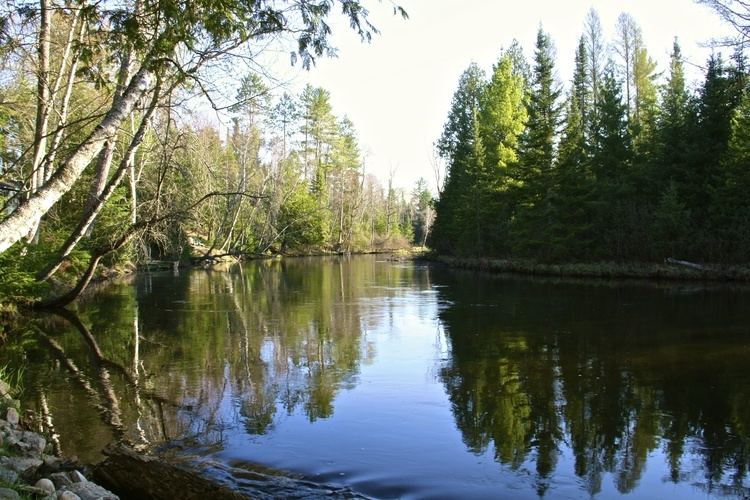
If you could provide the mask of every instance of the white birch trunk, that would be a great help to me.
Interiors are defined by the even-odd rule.
[[[138,101],[147,90],[152,76],[149,70],[143,66],[133,78],[121,98],[116,101],[100,123],[40,189],[26,200],[22,201],[10,215],[0,222],[0,254],[6,250],[34,228],[38,220],[67,192],[72,188],[86,167],[102,149],[105,142],[115,136],[119,127],[132,111]]]

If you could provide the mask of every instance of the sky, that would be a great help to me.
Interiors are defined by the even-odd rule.
[[[575,49],[582,32],[586,14],[592,6],[599,13],[606,40],[612,40],[617,17],[622,12],[629,12],[641,27],[648,52],[658,63],[657,72],[666,70],[674,38],[678,38],[688,65],[688,81],[697,82],[702,76],[702,68],[711,51],[707,44],[712,38],[730,34],[732,30],[709,9],[690,0],[527,0],[519,1],[481,0],[398,0],[410,15],[408,21],[393,15],[389,0],[381,2],[369,2],[372,19],[381,32],[368,44],[363,44],[341,19],[334,21],[332,43],[338,48],[338,58],[320,58],[312,70],[289,69],[288,57],[281,57],[276,75],[288,83],[290,91],[299,91],[307,82],[329,90],[334,111],[339,116],[347,115],[354,122],[365,159],[365,169],[385,183],[392,172],[395,185],[410,190],[419,177],[424,177],[435,190],[432,146],[441,133],[460,74],[474,61],[489,73],[501,51],[517,38],[531,62],[537,30],[541,24],[556,46],[558,79],[567,91],[572,74]]]

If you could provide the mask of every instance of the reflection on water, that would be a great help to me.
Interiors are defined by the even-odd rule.
[[[300,259],[251,263],[230,273],[194,272],[139,276],[134,286],[120,285],[83,305],[78,313],[35,318],[0,354],[11,367],[23,366],[25,377],[24,407],[36,410],[36,423],[54,433],[60,451],[94,461],[108,442],[121,439],[137,447],[187,437],[214,459],[233,465],[255,462],[354,487],[363,493],[384,497],[611,497],[623,494],[640,498],[666,497],[747,496],[750,447],[750,293],[741,289],[705,289],[701,287],[556,283],[490,276],[417,264],[380,261],[373,256],[344,259]]]

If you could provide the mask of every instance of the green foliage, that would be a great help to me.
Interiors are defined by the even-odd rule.
[[[299,185],[291,194],[286,202],[282,205],[279,222],[282,232],[281,241],[282,251],[291,250],[300,250],[306,247],[320,247],[326,242],[328,226],[315,197],[303,185]]]
[[[437,250],[465,254],[481,254],[502,243],[507,233],[507,220],[496,215],[498,210],[506,210],[509,206],[509,189],[518,184],[515,172],[518,160],[517,146],[527,118],[525,103],[525,64],[522,60],[519,48],[515,45],[502,54],[489,81],[484,82],[484,73],[475,65],[470,66],[461,77],[443,134],[437,146],[439,152],[448,163],[448,174],[443,192],[436,206],[437,216],[429,244]]]
[[[549,247],[550,232],[552,228],[553,168],[554,164],[555,140],[560,123],[561,108],[558,102],[561,92],[555,81],[554,72],[553,46],[548,35],[540,28],[538,32],[530,97],[527,104],[527,109],[529,118],[519,144],[519,168],[518,177],[520,181],[518,192],[519,202],[516,214],[511,227],[511,235],[514,249],[523,253],[543,255]]]
[[[657,80],[661,73],[647,51],[636,23],[626,14],[622,15],[617,53],[624,59],[617,73],[613,62],[603,64],[604,42],[597,14],[591,11],[575,54],[575,69],[565,104],[558,103],[561,93],[554,80],[554,59],[551,40],[539,29],[532,72],[525,72],[517,49],[503,56],[486,84],[480,69],[473,65],[460,80],[443,133],[436,146],[448,165],[445,187],[435,204],[436,218],[429,245],[442,254],[495,256],[542,261],[657,260],[668,257],[729,263],[744,262],[750,257],[750,180],[748,164],[748,77],[744,54],[738,49],[729,65],[716,53],[709,59],[703,84],[694,95],[687,90],[680,48],[676,41],[662,86]]]
[[[38,251],[36,247],[29,247],[18,244],[0,255],[0,304],[33,302],[39,299],[48,291],[49,287],[47,283],[37,281],[34,273],[45,261],[46,253]]]
[[[685,204],[680,200],[678,190],[675,183],[671,183],[663,194],[654,213],[654,220],[653,235],[655,239],[655,245],[660,254],[673,257],[681,255],[689,233],[690,213]]]

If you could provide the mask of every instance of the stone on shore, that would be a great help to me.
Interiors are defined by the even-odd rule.
[[[63,472],[58,472],[49,475],[49,479],[53,482],[57,489],[60,489],[66,486],[72,485],[73,482],[67,473]]]
[[[86,478],[81,472],[77,470],[72,470],[68,475],[68,476],[74,484],[75,483],[85,483],[89,481]]]
[[[17,472],[8,469],[4,467],[0,467],[0,482],[7,484],[12,484],[18,481],[19,476]]]
[[[64,460],[43,453],[47,446],[47,439],[38,433],[18,428],[19,416],[17,410],[11,406],[6,413],[7,420],[0,419],[0,444],[11,454],[7,456],[0,456],[0,482],[13,488],[0,488],[0,500],[16,500],[20,498],[19,492],[25,497],[47,500],[117,500],[120,498],[108,490],[90,481],[78,470],[70,470],[78,461],[73,457]],[[4,390],[0,384],[0,393]]]
[[[15,491],[11,489],[7,488],[0,488],[0,500],[20,500],[20,495]]]
[[[119,497],[106,489],[92,482],[87,481],[85,482],[77,482],[69,486],[64,487],[64,491],[75,493],[82,500],[119,500]]]
[[[19,416],[18,412],[15,408],[11,407],[7,409],[6,417],[6,421],[13,426],[17,426],[19,422]]]
[[[40,435],[33,432],[25,431],[22,436],[22,442],[26,443],[29,446],[31,450],[36,452],[41,455],[46,447],[46,439]]]
[[[0,460],[0,464],[22,475],[32,473],[32,474],[44,463],[40,459],[29,457],[3,457]]]
[[[59,493],[57,497],[57,500],[81,500],[81,497],[71,491],[66,490]]]
[[[37,481],[34,486],[44,491],[48,494],[52,494],[55,493],[56,489],[54,484],[51,480],[46,478],[42,478]]]

